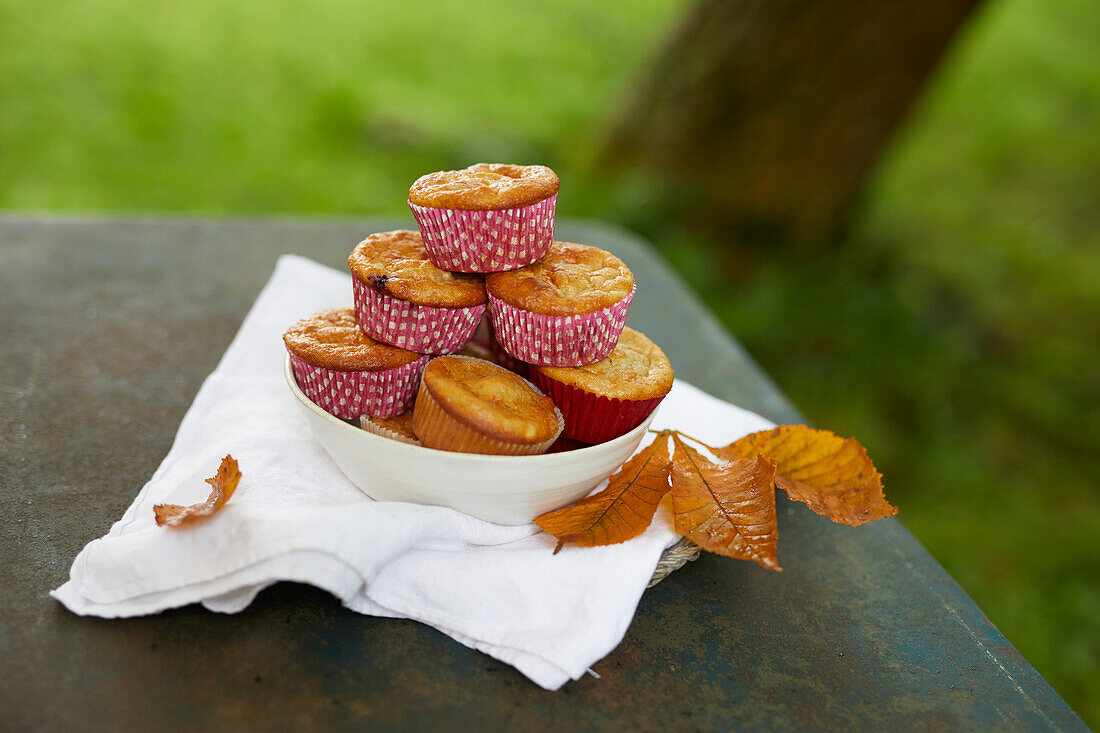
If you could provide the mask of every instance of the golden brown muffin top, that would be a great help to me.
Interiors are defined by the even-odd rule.
[[[591,365],[576,367],[531,366],[533,369],[549,378],[594,394],[621,400],[647,400],[663,396],[671,390],[673,383],[673,372],[670,362],[662,350],[642,333],[628,327],[623,332],[617,345],[608,357]]]
[[[480,163],[461,170],[434,172],[421,177],[409,189],[409,202],[420,206],[467,210],[496,210],[528,206],[548,198],[559,190],[560,182],[556,174],[548,167],[539,165],[528,166]]]
[[[410,409],[405,412],[395,416],[386,418],[380,417],[372,417],[364,415],[362,419],[367,420],[380,427],[394,432],[412,440],[419,441],[412,427],[412,420],[413,410]]]
[[[533,312],[550,315],[568,315],[598,311],[617,303],[629,294],[634,284],[634,276],[623,262],[608,252],[588,245],[555,241],[547,254],[537,262],[512,271],[488,274],[485,279],[488,293],[511,305]]]
[[[327,309],[299,321],[284,333],[283,339],[289,351],[313,366],[340,371],[377,371],[406,365],[420,358],[420,354],[380,343],[363,333],[358,324],[352,307]]]
[[[466,308],[484,304],[487,300],[483,278],[477,274],[454,273],[436,267],[430,260],[419,232],[404,230],[374,233],[358,244],[348,257],[349,269],[358,280],[386,295],[419,305],[452,308]]]
[[[425,369],[422,382],[432,396],[450,416],[481,433],[498,440],[512,443],[533,444],[551,439],[559,432],[560,425],[553,401],[548,397],[539,394],[524,380],[512,372],[484,360],[451,356],[444,356],[432,360]]]

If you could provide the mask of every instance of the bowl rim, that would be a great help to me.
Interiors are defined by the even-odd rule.
[[[588,452],[609,451],[638,437],[644,437],[656,412],[656,408],[637,426],[630,431],[609,441],[567,451],[534,455],[503,455],[481,454],[447,451],[405,443],[371,433],[334,416],[317,405],[303,392],[297,383],[289,353],[284,358],[284,377],[292,393],[303,406],[332,425],[361,436],[368,442],[377,441],[379,445],[385,444],[398,451],[409,451],[410,456],[429,454],[438,458],[445,457],[452,460],[483,464],[487,462],[503,464],[513,464],[517,462],[527,465],[547,464]]]

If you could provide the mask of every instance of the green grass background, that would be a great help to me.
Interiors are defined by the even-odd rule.
[[[546,162],[562,176],[561,214],[600,217],[636,229],[655,242],[814,423],[861,438],[880,466],[903,520],[1035,666],[1087,720],[1100,724],[1100,196],[1100,7],[1094,0],[989,0],[962,34],[879,165],[853,228],[841,247],[822,252],[754,251],[746,255],[729,242],[700,241],[676,220],[675,192],[639,177],[605,179],[594,161],[601,135],[686,2],[669,0],[524,4],[500,1],[400,3],[337,0],[264,2],[79,0],[0,1],[0,209],[231,214],[403,214],[406,188],[420,173],[487,160]]]

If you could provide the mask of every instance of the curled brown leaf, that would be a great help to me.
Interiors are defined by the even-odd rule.
[[[154,505],[155,520],[158,526],[178,527],[193,523],[212,515],[222,508],[235,490],[241,477],[237,461],[228,454],[222,461],[215,476],[204,480],[213,487],[207,501],[188,506],[169,504]]]

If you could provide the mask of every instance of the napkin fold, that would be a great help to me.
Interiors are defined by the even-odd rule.
[[[620,643],[663,550],[677,541],[668,518],[660,515],[648,531],[628,543],[600,548],[566,548],[554,556],[554,540],[533,526],[497,526],[446,508],[372,500],[357,489],[313,438],[284,381],[282,333],[296,320],[324,308],[349,305],[352,296],[349,276],[298,256],[284,255],[214,372],[207,378],[180,425],[172,449],[122,517],[105,536],[89,543],[74,560],[69,580],[50,594],[74,613],[109,618],[143,615],[198,602],[214,612],[235,613],[245,609],[262,589],[281,580],[308,583],[331,592],[353,611],[374,616],[414,619],[434,627],[461,643],[508,663],[542,687],[553,690],[578,677]],[[746,433],[773,426],[766,419],[716,399],[678,380],[653,422],[653,428],[675,427],[706,441],[730,442]],[[155,526],[153,504],[191,504],[205,499],[209,489],[205,482],[228,452],[238,460],[243,476],[233,497],[216,517],[179,531]]]

